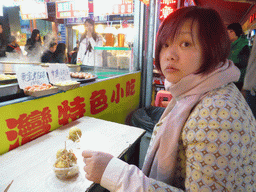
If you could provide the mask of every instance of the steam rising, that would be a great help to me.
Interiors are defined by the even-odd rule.
[[[41,63],[41,57],[43,53],[49,49],[49,47],[50,43],[55,42],[57,43],[57,40],[54,34],[50,33],[44,37],[44,39],[42,45],[41,45],[38,43],[36,43],[36,46],[33,50],[28,56],[27,54],[29,53],[25,50],[22,50],[23,54],[23,55],[16,53],[6,52],[6,57],[0,59],[0,64],[1,62],[4,63],[32,63],[30,64],[37,63]],[[17,36],[16,39],[18,39]],[[22,47],[20,48],[22,49]]]

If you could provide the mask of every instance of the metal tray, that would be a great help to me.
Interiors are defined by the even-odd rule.
[[[58,92],[58,88],[56,87],[55,87],[45,90],[31,92],[29,91],[26,92],[24,91],[25,94],[31,96],[35,97],[39,97],[47,95],[53,94]]]
[[[54,86],[61,90],[66,91],[72,89],[74,89],[80,87],[80,82],[77,82],[77,83],[69,85],[60,85],[54,84]]]
[[[86,79],[75,78],[71,77],[71,79],[78,82],[83,83],[94,81],[98,78],[98,76],[94,76],[94,77]]]
[[[16,83],[12,84],[0,85],[0,97],[4,97],[6,96],[13,95],[17,94],[21,92],[21,88],[20,90],[18,83]]]
[[[17,83],[17,78],[13,79],[0,80],[0,83],[1,85],[6,84]]]

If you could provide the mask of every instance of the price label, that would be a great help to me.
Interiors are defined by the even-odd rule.
[[[49,68],[48,66],[47,70],[50,82],[53,84],[56,84],[57,82],[70,81],[71,81],[70,72],[68,66],[64,64],[49,64]]]
[[[16,73],[17,77],[17,80],[20,88],[23,89],[28,86],[38,85],[42,85],[44,83],[49,84],[49,79],[48,79],[46,70],[40,66],[22,66],[21,68],[20,66]]]

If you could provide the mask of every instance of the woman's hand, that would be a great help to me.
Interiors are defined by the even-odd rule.
[[[82,156],[85,158],[83,160],[86,165],[84,166],[84,170],[86,174],[85,176],[87,179],[96,183],[100,183],[102,176],[109,162],[113,157],[111,154],[100,152],[86,150],[82,152]]]

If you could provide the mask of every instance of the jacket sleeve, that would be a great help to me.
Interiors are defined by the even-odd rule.
[[[103,40],[102,36],[99,36],[98,34],[98,39],[95,41],[92,37],[88,39],[90,42],[93,49],[94,49],[95,45],[97,47],[102,47],[103,45]],[[96,52],[98,56],[101,56],[102,52],[102,50],[97,50]]]
[[[94,48],[96,45],[96,47],[100,47],[103,46],[103,38],[102,37],[98,35],[98,39],[95,41],[92,37],[87,40],[91,43],[92,48]]]
[[[182,190],[168,185],[162,182],[149,178],[137,167],[133,165],[130,165],[123,161],[117,158],[112,158],[104,172],[101,181],[100,185],[112,192],[129,192],[133,191],[140,192],[150,191],[154,191],[162,189],[163,191],[178,192],[182,192]]]
[[[79,49],[77,55],[77,60],[81,60],[82,61],[83,60],[86,49],[86,39],[85,39],[82,41],[81,42],[79,46]]]
[[[246,68],[247,67],[250,54],[250,49],[248,45],[244,46],[243,48],[238,55],[239,63],[236,63],[236,64],[239,69],[244,68]]]
[[[245,183],[247,178],[253,180],[251,173],[249,169],[251,165],[246,153],[251,151],[252,147],[245,144],[252,142],[249,138],[254,138],[250,132],[250,129],[253,129],[252,122],[255,120],[249,110],[244,110],[246,102],[240,92],[227,96],[229,91],[223,90],[222,96],[216,95],[216,99],[210,98],[206,98],[196,106],[184,125],[181,135],[181,143],[179,146],[179,153],[178,157],[175,178],[177,178],[181,175],[185,179],[184,183],[185,191],[236,191],[240,186],[238,183],[244,179]],[[149,191],[183,191],[180,189],[147,177],[140,169],[133,165],[129,165],[114,157],[110,162],[105,171],[101,181],[101,185],[111,191],[123,192],[138,191],[138,192]],[[238,159],[238,157],[244,157],[248,158],[243,161]],[[247,123],[247,130],[243,126],[243,121]],[[250,186],[249,182],[245,184]],[[248,119],[252,119],[250,123]],[[248,177],[241,177],[244,175]]]

